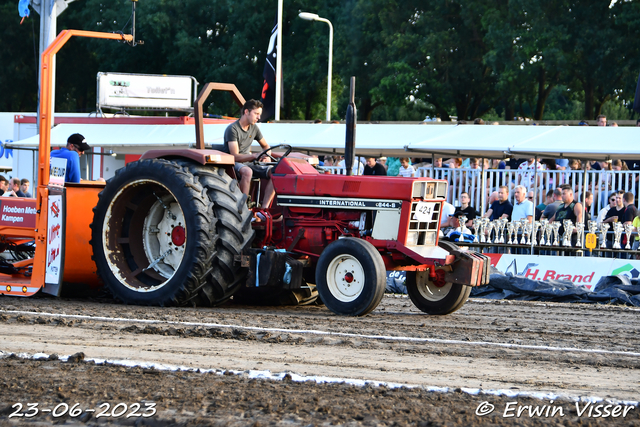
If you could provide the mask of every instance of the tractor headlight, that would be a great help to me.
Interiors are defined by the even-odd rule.
[[[412,198],[423,198],[425,193],[427,182],[423,181],[414,181],[412,191]]]
[[[435,194],[436,182],[430,182],[427,184],[426,191],[424,197],[424,199],[433,199],[435,198]]]

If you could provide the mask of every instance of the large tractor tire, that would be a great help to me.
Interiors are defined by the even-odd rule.
[[[188,169],[201,184],[213,205],[213,214],[217,220],[216,233],[219,238],[216,245],[216,255],[214,259],[214,266],[207,279],[207,284],[201,288],[197,300],[200,304],[211,306],[220,304],[230,299],[244,283],[247,271],[240,268],[233,258],[251,245],[255,233],[251,226],[252,212],[247,207],[247,196],[240,191],[237,180],[227,175],[223,168],[216,168],[204,166],[185,161],[179,162]]]
[[[237,187],[236,181],[227,176],[223,169],[191,167],[189,163],[155,159],[132,162],[118,171],[100,194],[98,203],[94,209],[92,236],[93,257],[100,276],[114,297],[126,303],[145,305],[184,305],[192,300],[209,305],[223,301],[237,284],[240,269],[232,260],[251,240],[253,236],[246,200]],[[227,206],[226,199],[235,199],[233,206]],[[221,176],[213,184],[210,175]],[[212,200],[212,193],[224,193]]]
[[[417,308],[426,313],[432,315],[444,315],[452,313],[462,307],[469,297],[471,290],[471,286],[467,286],[444,281],[444,270],[437,269],[435,278],[429,278],[429,271],[407,272],[406,284],[408,296]]]
[[[367,314],[376,308],[382,299],[386,284],[386,271],[383,259],[375,247],[370,243],[361,239],[349,237],[335,241],[329,245],[320,255],[316,269],[316,283],[320,298],[327,308],[337,314],[344,315],[359,316]]]

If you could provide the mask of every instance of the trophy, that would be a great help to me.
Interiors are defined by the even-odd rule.
[[[608,231],[610,227],[609,223],[600,223],[600,242],[601,240],[600,248],[602,249],[606,249],[607,247],[606,240],[606,236]]]
[[[465,230],[469,230],[466,227],[467,217],[464,215],[460,215],[458,218],[460,234],[457,240],[459,242],[464,242],[464,238],[463,235],[465,232]]]
[[[538,245],[537,238],[538,232],[541,226],[541,223],[538,221],[534,221],[532,225],[532,231],[533,245],[536,246]]]
[[[503,244],[506,242],[504,236],[504,230],[508,221],[507,219],[503,218],[497,221],[499,221],[499,242],[497,243],[501,243]]]
[[[493,227],[489,218],[484,218],[482,223],[483,229],[484,230],[482,235],[485,237],[485,242],[487,243],[491,243],[491,231]]]
[[[598,226],[597,222],[592,220],[591,219],[588,223],[588,225],[589,233],[593,234],[597,234],[596,233]]]
[[[584,248],[584,233],[585,225],[582,221],[576,225],[577,233],[577,246],[581,248]]]
[[[544,229],[545,237],[545,241],[546,241],[545,245],[547,246],[551,246],[552,242],[552,227],[551,223],[547,223],[546,225],[545,223],[545,231]]]
[[[532,242],[531,237],[532,239],[533,223],[529,222],[528,221],[525,225],[525,232],[527,236],[526,243],[526,245],[531,246]]]
[[[494,228],[495,227],[494,222],[488,220],[484,222],[486,233],[486,242],[489,243],[493,243],[491,237],[491,233]]]
[[[513,243],[513,236],[514,232],[518,232],[514,229],[516,229],[516,224],[512,223],[508,223],[507,226],[508,241],[506,242],[510,245],[514,244]]]
[[[563,222],[564,231],[562,239],[562,246],[566,246],[571,247],[571,239],[573,231],[573,224],[571,220],[567,219],[566,218]]]
[[[492,222],[493,223],[494,235],[494,239],[493,243],[497,244],[502,243],[500,238],[502,229],[502,221],[501,219],[497,219]]]
[[[561,227],[561,223],[558,221],[556,221],[549,225],[551,225],[553,231],[553,235],[554,237],[552,245],[555,246],[559,246],[559,240],[558,242],[559,232],[559,228]]]
[[[621,245],[620,242],[622,234],[624,227],[621,223],[617,222],[614,222],[613,224],[614,240],[612,248],[615,249],[621,249]]]
[[[545,235],[547,233],[548,221],[547,219],[542,219],[539,224],[540,230],[541,228],[540,244],[541,246],[546,244]]]
[[[520,223],[516,221],[516,222],[512,223],[514,224],[514,234],[515,236],[513,244],[518,244],[518,235],[520,227]]]
[[[526,218],[524,218],[520,220],[520,227],[522,230],[522,236],[520,242],[521,245],[525,245],[526,244],[526,240],[525,236],[526,232],[526,226],[528,222]]]
[[[631,240],[631,236],[634,228],[632,223],[625,223],[624,225],[624,229],[626,236],[627,244],[626,242],[625,249],[627,249],[627,250],[631,249],[631,245],[630,244]]]
[[[474,231],[474,238],[473,243],[478,243],[479,241],[478,236],[481,230],[480,229],[480,223],[483,219],[477,217],[472,220],[472,224]]]

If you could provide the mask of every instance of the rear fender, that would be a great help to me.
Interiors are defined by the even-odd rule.
[[[192,161],[202,165],[210,165],[224,168],[227,174],[233,178],[237,179],[234,168],[235,161],[233,156],[225,152],[213,149],[158,149],[156,150],[150,150],[146,152],[141,156],[140,160],[158,158],[169,160],[179,160],[179,159]]]

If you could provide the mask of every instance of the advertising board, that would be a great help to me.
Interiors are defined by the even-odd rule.
[[[48,204],[47,213],[48,217],[47,230],[46,262],[45,271],[45,288],[48,288],[47,293],[57,294],[63,278],[62,268],[64,260],[65,210],[64,189],[58,189],[54,187],[50,187],[50,192],[47,203]]]
[[[7,197],[0,200],[0,226],[25,228],[34,229],[36,224],[36,200],[13,197]]]
[[[613,258],[550,256],[524,255],[498,254],[487,254],[491,259],[493,266],[501,272],[534,280],[559,280],[570,281],[578,286],[582,286],[593,291],[595,286],[602,277],[620,275],[625,275],[632,279],[640,277],[640,260],[629,260]]]
[[[98,98],[97,103],[100,108],[113,108],[160,109],[191,110],[193,105],[193,90],[192,86],[195,82],[195,78],[188,76],[174,76],[116,73],[97,73]]]

